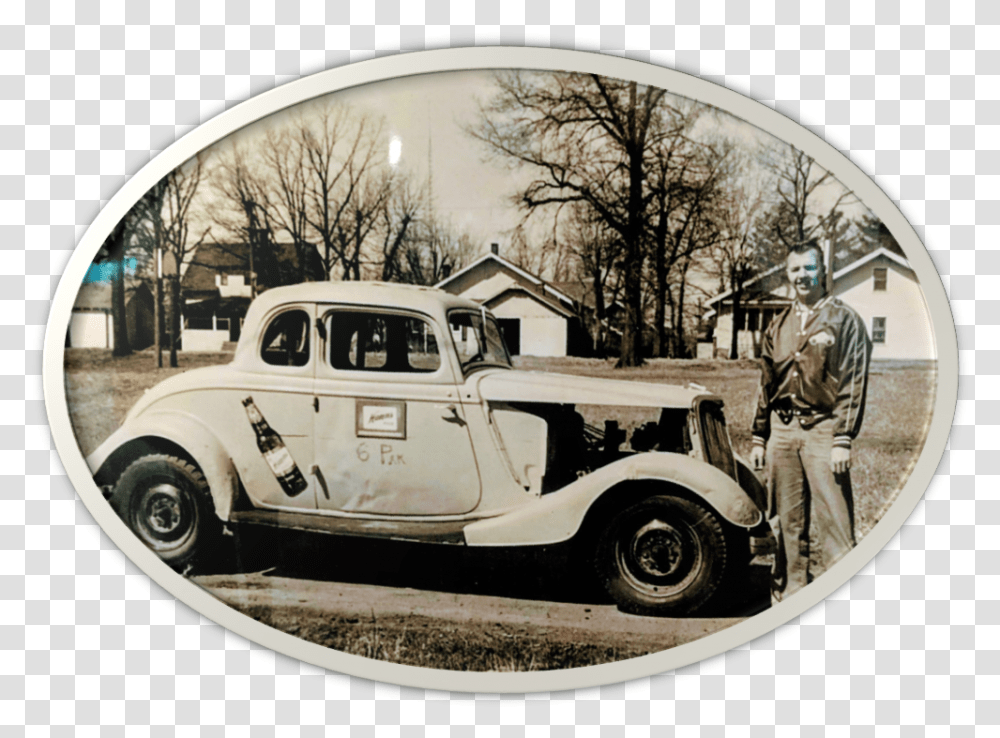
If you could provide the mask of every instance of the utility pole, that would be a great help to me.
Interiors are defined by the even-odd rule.
[[[254,255],[257,242],[262,235],[256,213],[256,203],[250,198],[243,199],[243,205],[248,218],[248,238],[250,290],[251,299],[256,298],[256,276]]]
[[[160,236],[159,232],[160,228],[158,219],[156,223],[157,243],[155,251],[155,271],[154,320],[154,348],[157,368],[162,368],[163,364],[161,343],[162,337],[161,333],[163,320],[162,312],[163,298],[163,290],[162,285],[163,273],[162,252],[159,242]]]

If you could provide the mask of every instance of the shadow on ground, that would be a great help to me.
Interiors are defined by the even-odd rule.
[[[197,574],[247,573],[264,571],[276,577],[435,591],[457,594],[485,595],[515,599],[595,605],[613,604],[596,577],[590,558],[573,545],[521,548],[473,548],[357,538],[337,538],[326,535],[243,525],[233,538],[231,554],[209,566],[198,566]],[[739,591],[722,592],[700,616],[721,617],[751,616],[769,606],[767,567],[752,566]]]

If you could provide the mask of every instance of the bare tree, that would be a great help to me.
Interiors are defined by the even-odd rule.
[[[382,205],[378,214],[381,234],[381,281],[400,281],[405,269],[405,264],[402,258],[405,253],[405,246],[414,239],[417,230],[414,226],[419,220],[424,199],[422,193],[415,192],[408,182],[401,182],[394,190],[392,194]]]
[[[747,166],[745,158],[734,152],[730,155],[729,180],[724,197],[720,199],[717,210],[722,237],[708,250],[709,261],[712,270],[719,279],[721,288],[731,293],[733,304],[733,328],[728,358],[738,358],[738,328],[743,316],[744,283],[759,270],[760,261],[758,257],[754,235],[759,226],[769,184],[760,176],[755,177]]]
[[[574,246],[574,252],[578,262],[577,279],[589,294],[592,305],[586,306],[581,317],[588,325],[594,352],[598,356],[605,357],[608,332],[611,328],[608,307],[616,301],[620,282],[616,278],[616,266],[622,251],[622,243],[619,235],[611,229],[585,205],[579,204],[572,208],[572,216],[569,227],[569,239]]]
[[[137,267],[136,274],[153,286],[154,304],[154,344],[155,362],[157,369],[162,367],[162,345],[164,318],[164,303],[162,277],[160,270],[162,242],[162,223],[161,212],[166,191],[166,181],[164,178],[147,191],[130,213],[130,253],[135,255]]]
[[[106,240],[103,249],[106,255],[105,262],[111,265],[111,309],[113,328],[113,344],[112,355],[116,357],[128,356],[132,353],[128,334],[126,310],[125,287],[127,225],[128,217],[126,216],[115,227]]]
[[[693,253],[708,246],[709,222],[705,215],[715,197],[719,179],[718,172],[724,158],[712,148],[692,139],[692,129],[703,109],[694,105],[661,105],[664,133],[651,155],[650,174],[647,184],[652,194],[647,226],[650,257],[650,279],[654,310],[652,338],[652,352],[654,356],[675,356],[680,348],[680,335],[683,331],[683,311],[686,277]],[[668,309],[671,328],[668,335]]]
[[[304,178],[305,220],[317,235],[322,249],[324,268],[328,279],[332,278],[336,266],[341,265],[344,279],[360,279],[361,247],[365,238],[372,232],[380,209],[391,191],[392,179],[383,172],[384,162],[379,161],[382,125],[364,116],[355,116],[348,107],[327,101],[311,119],[299,118],[291,135],[301,150]]]
[[[821,168],[804,152],[788,144],[782,144],[763,151],[763,161],[775,178],[775,195],[787,217],[774,219],[772,223],[773,234],[787,249],[805,243],[817,235],[829,220],[834,217],[843,203],[854,195],[845,188],[829,207],[819,207],[816,201],[819,189],[827,185],[840,185],[831,173]]]
[[[235,142],[218,157],[210,179],[212,186],[229,204],[230,208],[220,208],[213,210],[213,222],[232,234],[237,242],[248,244],[246,254],[239,248],[217,243],[216,248],[241,262],[245,261],[248,270],[251,297],[256,296],[258,285],[258,275],[276,269],[274,254],[261,252],[268,251],[273,239],[270,213],[268,209],[268,185],[262,173],[251,163],[254,159],[245,144]]]
[[[401,245],[395,277],[399,282],[421,285],[435,285],[463,267],[470,261],[478,246],[467,233],[455,231],[451,226],[431,216],[411,225],[406,239]]]
[[[481,123],[468,132],[486,144],[496,159],[531,172],[534,178],[514,200],[528,213],[570,202],[586,203],[620,238],[623,245],[623,262],[625,317],[619,366],[633,366],[641,364],[643,239],[649,195],[644,186],[648,154],[659,138],[659,118],[656,113],[666,93],[660,89],[593,75],[574,73],[551,73],[537,74],[514,72],[497,75],[498,93],[481,108]]]
[[[264,142],[261,157],[266,179],[261,195],[261,204],[270,217],[276,231],[284,232],[291,240],[295,249],[297,282],[310,281],[313,276],[310,267],[314,260],[316,247],[307,237],[309,227],[308,214],[306,154],[301,137],[295,137],[286,129],[279,130],[269,129]]]
[[[348,217],[340,219],[337,224],[336,234],[339,247],[338,251],[343,269],[343,280],[362,280],[362,266],[366,261],[365,246],[369,236],[374,235],[385,208],[389,202],[395,189],[394,176],[392,172],[382,167],[371,166],[359,180],[348,201]]]
[[[169,366],[177,367],[177,344],[180,334],[181,307],[180,278],[183,265],[205,240],[210,232],[210,226],[197,236],[191,234],[192,220],[191,206],[198,192],[206,173],[204,151],[168,174],[164,179],[162,185],[164,189],[161,209],[158,214],[159,222],[159,235],[162,247],[176,267],[174,274],[170,275],[170,308],[168,322],[170,327]]]

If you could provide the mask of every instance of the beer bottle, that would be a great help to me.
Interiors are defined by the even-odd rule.
[[[308,483],[302,474],[279,434],[271,428],[249,395],[242,402],[255,433],[258,448],[286,494],[291,497],[299,495],[308,488]]]

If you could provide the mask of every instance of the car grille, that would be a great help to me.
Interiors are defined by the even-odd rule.
[[[705,458],[712,465],[718,468],[732,478],[736,479],[736,467],[722,406],[714,402],[702,402],[700,406],[700,415]]]

